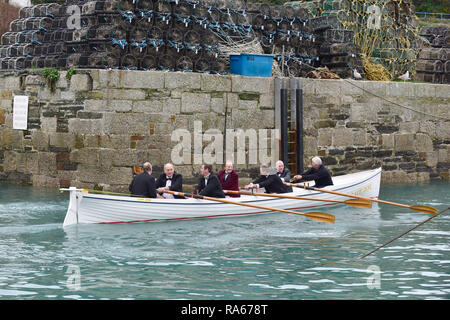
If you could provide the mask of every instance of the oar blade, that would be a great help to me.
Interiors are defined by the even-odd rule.
[[[349,199],[344,201],[345,204],[353,207],[362,208],[372,208],[372,202],[367,200],[361,199]]]
[[[335,222],[335,217],[332,215],[327,213],[321,212],[308,212],[303,214],[305,215],[305,216],[313,220],[320,221],[320,222],[333,223]]]
[[[411,206],[409,207],[410,209],[424,213],[431,214],[437,214],[438,212],[438,210],[432,207],[426,206],[417,205],[415,206]]]

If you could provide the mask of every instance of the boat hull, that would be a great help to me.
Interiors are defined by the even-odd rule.
[[[94,224],[128,223],[137,222],[162,221],[235,216],[275,212],[250,207],[199,199],[154,199],[98,194],[91,194],[77,188],[69,188],[70,194],[70,201],[63,227],[79,223]],[[381,174],[381,168],[342,176],[333,177],[334,185],[325,189],[372,198],[377,198],[379,194]],[[335,205],[336,203],[330,202],[249,196],[242,196],[238,198],[232,198],[233,201],[274,208],[295,210],[300,209],[306,210],[314,208]],[[346,197],[299,188],[293,188],[293,192],[286,195],[291,195],[330,200],[346,200]]]

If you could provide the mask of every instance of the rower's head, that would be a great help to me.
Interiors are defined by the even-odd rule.
[[[322,165],[322,161],[321,158],[316,156],[317,157],[313,157],[311,161],[312,161],[312,167],[316,169],[317,169]]]
[[[207,176],[212,172],[212,165],[204,163],[203,163],[201,167],[201,171],[202,175],[206,177]]]
[[[266,164],[261,164],[260,169],[260,174],[265,176],[269,175],[271,170],[270,171],[270,167]]]
[[[146,173],[150,174],[152,173],[152,166],[150,162],[146,162],[143,164],[143,168],[144,172],[148,172]]]
[[[280,173],[284,170],[284,165],[283,161],[279,160],[276,162],[276,166],[277,172],[281,172]]]
[[[226,161],[225,165],[224,169],[225,167],[225,172],[229,174],[233,171],[233,163],[229,160],[227,161]]]
[[[173,164],[169,163],[168,163],[164,165],[164,172],[167,177],[172,177],[174,173],[174,168]]]

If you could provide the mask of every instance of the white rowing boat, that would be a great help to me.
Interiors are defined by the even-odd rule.
[[[63,225],[64,227],[76,224],[103,224],[160,221],[235,216],[276,212],[238,205],[194,198],[184,199],[154,199],[90,193],[86,190],[72,187],[62,190],[70,192],[70,202]],[[378,198],[381,178],[381,168],[333,177],[333,186],[326,187],[328,190],[372,198]],[[232,198],[232,201],[289,210],[308,209],[326,206],[337,205],[333,202],[328,202],[279,198],[271,198],[260,196],[248,196],[244,195],[239,198]],[[293,192],[284,194],[305,197],[332,200],[347,200],[347,197],[299,188],[293,188]],[[314,182],[309,185],[314,186]]]

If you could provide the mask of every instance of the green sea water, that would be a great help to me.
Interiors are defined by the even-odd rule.
[[[292,214],[274,213],[255,216],[148,223],[104,225],[79,225],[63,228],[62,224],[68,204],[68,193],[60,194],[58,190],[0,183],[0,299],[200,299],[204,300],[287,299],[450,299],[450,210],[367,257],[360,257],[431,216],[404,208],[373,203],[373,209],[361,209],[342,206],[327,208],[323,210],[336,216],[335,224],[321,223]],[[433,206],[442,211],[450,206],[450,182],[438,181],[424,184],[402,184],[382,185],[380,199],[411,205],[419,204]]]

